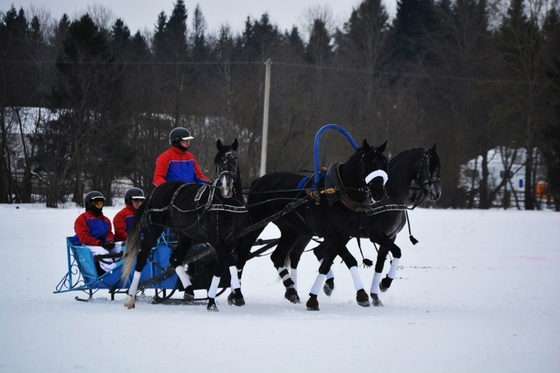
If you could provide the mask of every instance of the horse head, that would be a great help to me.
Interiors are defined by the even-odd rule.
[[[214,163],[216,167],[217,178],[215,184],[219,189],[224,198],[230,198],[234,196],[236,192],[241,192],[236,189],[236,182],[239,178],[238,171],[238,158],[236,152],[238,145],[237,139],[230,145],[224,145],[219,138],[217,141],[217,146],[218,152],[214,159]]]
[[[441,197],[441,184],[440,177],[441,167],[439,157],[436,151],[436,143],[433,147],[425,151],[423,156],[420,162],[416,182],[420,187],[422,191],[430,201],[435,202]]]
[[[361,160],[361,165],[362,175],[370,201],[366,201],[372,204],[382,199],[385,195],[385,185],[388,179],[387,170],[388,172],[388,161],[385,155],[381,154],[386,150],[387,141],[377,147],[369,145],[366,139],[363,142],[363,149],[364,153]]]

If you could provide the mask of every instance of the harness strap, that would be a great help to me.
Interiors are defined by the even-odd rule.
[[[373,264],[372,260],[365,258],[362,250],[360,237],[358,236],[356,236],[356,240],[362,257],[362,262],[365,268],[370,268]],[[375,243],[374,244],[375,246]]]
[[[416,245],[418,242],[418,240],[413,237],[411,231],[410,221],[408,216],[408,212],[406,211],[405,210],[405,214],[407,222],[409,233],[409,238],[413,245]]]
[[[310,195],[309,193],[307,196],[293,202],[285,206],[282,210],[263,220],[246,228],[240,233],[239,238],[257,229],[267,225],[270,222],[281,217],[286,214],[291,212],[300,206],[309,201]]]
[[[388,205],[383,205],[372,208],[365,209],[366,215],[371,216],[386,212],[393,211],[406,211],[410,208],[405,204],[386,204]]]

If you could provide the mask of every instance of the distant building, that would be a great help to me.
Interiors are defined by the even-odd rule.
[[[499,191],[494,202],[495,207],[508,207],[513,197],[518,203],[523,203],[526,180],[525,168],[526,152],[524,148],[515,149],[505,148],[496,148],[488,151],[487,155],[488,169],[489,174],[488,179],[488,190],[495,190],[502,182],[504,178],[507,178],[507,183]],[[474,195],[474,201],[476,207],[479,196],[477,195],[482,175],[482,155],[474,159],[470,160],[467,164],[461,166],[461,175],[459,187],[466,191],[468,195]],[[534,163],[534,173],[533,178],[536,197],[546,199],[546,194],[542,193],[546,188],[546,170],[544,166],[539,152],[536,148],[533,155]]]

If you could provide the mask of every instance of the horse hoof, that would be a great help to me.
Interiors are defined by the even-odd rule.
[[[130,296],[129,297],[126,301],[125,300],[124,307],[126,307],[127,309],[131,309],[135,308],[135,298]]]
[[[216,312],[219,311],[215,302],[215,299],[211,298],[210,298],[207,306],[207,310],[210,311]]]
[[[183,295],[183,300],[188,303],[190,303],[194,302],[194,291],[192,285],[191,286],[187,286],[186,290],[185,288],[185,292]]]
[[[334,289],[334,280],[332,277],[331,279],[327,279],[323,287],[323,290],[326,295],[329,296],[331,295]]]
[[[311,295],[309,299],[306,304],[307,310],[314,311],[319,311],[319,304],[316,295]]]
[[[300,303],[301,301],[297,292],[294,288],[287,288],[285,294],[285,298],[291,302],[295,304]]]
[[[379,298],[377,294],[370,294],[372,299],[372,305],[375,307],[383,307],[383,304]]]
[[[188,303],[193,303],[195,299],[194,294],[195,293],[190,293],[185,290],[183,300]]]
[[[380,282],[379,287],[380,291],[382,292],[386,292],[389,288],[390,287],[393,280],[394,279],[388,278],[390,277],[386,277]]]
[[[244,306],[245,304],[245,302],[243,296],[239,297],[235,297],[235,295],[234,293],[230,293],[228,296],[227,301],[230,306]]]
[[[366,292],[362,289],[360,289],[357,293],[356,300],[358,304],[359,305],[363,307],[369,307],[370,305],[369,301],[369,297]]]

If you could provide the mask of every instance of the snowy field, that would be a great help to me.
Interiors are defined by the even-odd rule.
[[[316,275],[317,263],[312,253],[304,253],[299,272],[299,292],[304,303],[295,305],[283,299],[284,290],[268,257],[255,258],[247,264],[243,284],[246,307],[228,307],[224,295],[217,298],[219,313],[206,312],[205,303],[190,305],[151,305],[148,299],[141,299],[133,311],[123,308],[124,295],[120,294],[111,302],[106,291],[99,291],[91,303],[78,302],[73,299],[78,293],[52,294],[66,270],[65,236],[73,235],[73,223],[82,208],[48,209],[38,205],[0,205],[0,292],[0,372],[12,373],[23,372],[166,372],[289,372],[382,372],[386,373],[413,372],[523,372],[560,373],[560,214],[548,211],[467,211],[418,209],[410,212],[413,234],[420,242],[413,247],[405,229],[396,240],[403,250],[402,267],[388,292],[379,294],[385,308],[362,308],[355,303],[355,292],[350,274],[338,259],[333,267],[337,276],[335,291],[331,297],[319,295],[320,312],[307,311],[304,304]],[[365,287],[368,291],[374,269],[359,268]],[[363,240],[362,246],[368,258],[375,258],[373,246]],[[111,219],[120,207],[105,207],[104,213]],[[261,237],[276,237],[276,230],[270,225]],[[350,242],[351,251],[361,260],[355,241]]]

